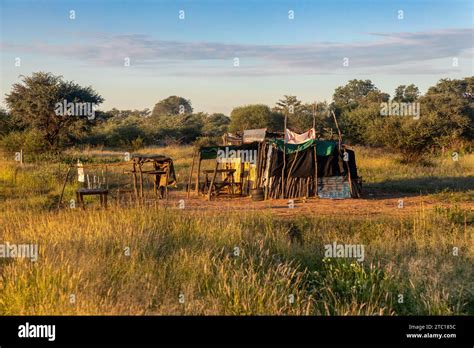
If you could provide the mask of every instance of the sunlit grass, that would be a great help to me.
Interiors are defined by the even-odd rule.
[[[21,259],[0,259],[0,314],[199,314],[222,314],[329,315],[474,314],[474,248],[472,212],[455,205],[428,210],[420,206],[417,212],[402,218],[381,216],[371,219],[338,214],[331,216],[303,216],[282,219],[265,210],[256,213],[226,211],[202,214],[191,211],[158,207],[117,207],[107,210],[56,209],[67,165],[55,163],[27,163],[22,167],[12,162],[1,162],[0,170],[0,243],[38,243],[40,252],[38,262]],[[369,185],[368,189],[409,189],[433,176],[450,183],[456,179],[465,183],[473,174],[474,155],[463,155],[456,164],[449,158],[431,159],[432,165],[402,165],[395,155],[364,148],[357,150],[359,172]],[[192,160],[192,147],[168,147],[141,150],[145,153],[165,154],[173,157],[180,182],[186,180]],[[363,263],[348,259],[324,259],[324,245],[334,243],[365,244],[365,259]],[[471,191],[447,189],[432,196],[441,200],[468,202]],[[65,199],[73,198],[75,186],[73,179],[66,187]],[[93,158],[104,151],[91,150],[80,155]],[[120,151],[109,154],[120,158]],[[290,237],[290,229],[298,238]]]

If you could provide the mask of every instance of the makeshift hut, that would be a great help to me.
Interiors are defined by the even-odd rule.
[[[355,198],[360,197],[361,185],[361,179],[358,175],[354,151],[343,145],[339,146],[338,142],[332,141],[311,139],[299,144],[293,144],[285,143],[284,139],[269,139],[261,148],[263,159],[260,164],[264,174],[258,183],[259,187],[264,189],[265,198],[292,198],[318,196],[322,198]]]
[[[285,135],[277,133],[271,133],[264,129],[248,130],[235,134],[226,134],[223,138],[225,145],[208,147],[201,147],[197,152],[198,166],[196,180],[195,191],[207,195],[209,199],[213,196],[223,193],[233,193],[237,192],[242,195],[248,195],[251,191],[260,193],[264,199],[273,198],[285,198],[314,197],[338,199],[360,197],[361,191],[361,178],[358,176],[354,151],[342,143],[341,138],[337,141],[316,139],[314,128],[302,134],[297,134],[287,129]],[[202,160],[215,160],[215,167],[201,172],[201,164]],[[191,183],[195,162],[194,157],[188,187],[188,194],[191,190]]]

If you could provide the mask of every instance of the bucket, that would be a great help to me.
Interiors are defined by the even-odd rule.
[[[251,189],[251,196],[253,201],[263,201],[264,199],[264,190],[261,188]]]

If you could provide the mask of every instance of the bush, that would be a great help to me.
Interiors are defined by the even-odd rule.
[[[32,129],[24,132],[20,132],[16,131],[8,134],[1,138],[0,142],[0,146],[8,151],[15,152],[22,150],[28,153],[33,153],[37,154],[39,153],[46,152],[48,148],[48,145],[41,133],[36,130]]]
[[[231,113],[231,122],[229,128],[230,131],[240,131],[246,129],[250,129],[267,128],[271,131],[275,131],[282,130],[283,126],[283,114],[272,112],[268,106],[259,104],[257,105],[250,105],[234,108]]]

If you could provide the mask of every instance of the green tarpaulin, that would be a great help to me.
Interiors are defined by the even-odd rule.
[[[305,150],[313,146],[314,142],[316,141],[316,148],[318,156],[328,156],[332,155],[335,149],[336,149],[337,143],[333,141],[329,141],[325,140],[324,141],[309,140],[301,144],[286,144],[286,154],[294,153],[298,151],[300,152]],[[272,141],[277,145],[277,147],[281,152],[285,147],[283,139],[277,139]]]

